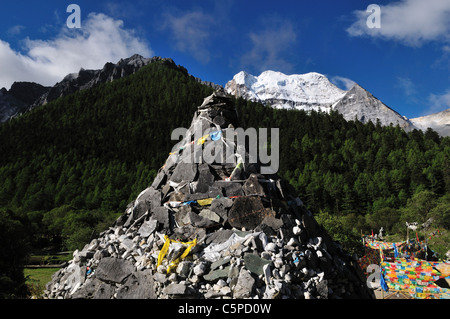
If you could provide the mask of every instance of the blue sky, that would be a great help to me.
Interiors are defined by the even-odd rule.
[[[183,65],[194,76],[223,85],[242,69],[256,76],[266,70],[274,70],[289,74],[320,72],[343,89],[355,81],[390,107],[410,118],[441,111],[450,108],[450,0],[328,0],[314,1],[192,0],[121,1],[117,0],[91,1],[78,0],[28,1],[17,0],[3,3],[0,13],[0,87],[9,88],[14,81],[33,81],[47,85],[53,85],[68,73],[76,72],[82,67],[87,69],[100,68],[107,62],[115,62],[136,53],[149,57],[154,56],[170,57],[178,64]],[[69,29],[65,23],[70,14],[66,12],[67,6],[73,3],[81,7],[81,29]],[[380,9],[380,28],[371,29],[367,27],[367,19],[373,12],[366,12],[370,4],[376,4]]]

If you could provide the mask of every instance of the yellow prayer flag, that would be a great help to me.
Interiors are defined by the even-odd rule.
[[[208,137],[209,137],[209,134],[208,134],[204,136],[198,140],[197,145],[203,145]]]
[[[197,200],[197,203],[201,206],[211,205],[212,202],[214,198],[207,198],[209,199]]]

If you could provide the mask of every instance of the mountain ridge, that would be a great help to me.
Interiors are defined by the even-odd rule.
[[[260,102],[265,105],[281,109],[298,109],[307,111],[311,110],[329,112],[333,110],[342,114],[346,120],[358,120],[364,123],[371,121],[375,124],[379,120],[382,126],[397,125],[407,131],[411,131],[415,129],[420,129],[424,131],[429,127],[436,130],[443,136],[450,136],[450,116],[443,121],[436,119],[447,113],[430,114],[428,118],[409,119],[385,104],[356,82],[353,87],[346,91],[339,88],[330,81],[325,75],[315,72],[287,75],[279,72],[269,70],[263,72],[258,77],[243,71],[238,72],[225,86],[226,92],[236,97],[241,97],[245,99]]]
[[[59,82],[52,86],[46,87],[36,83],[30,82],[15,82],[9,91],[3,87],[0,92],[0,123],[5,122],[12,118],[16,117],[33,109],[39,106],[44,105],[61,97],[83,90],[89,89],[99,84],[106,83],[128,76],[137,72],[143,67],[156,62],[161,62],[179,70],[188,75],[187,69],[182,66],[178,65],[170,58],[164,58],[157,56],[150,58],[146,58],[138,54],[131,55],[131,57],[119,60],[117,63],[107,62],[102,69],[92,70],[87,70],[82,68],[76,73],[71,73],[67,75]],[[216,89],[222,87],[213,83],[192,77],[198,82]]]
[[[325,75],[315,72],[287,75],[277,71],[267,70],[256,76],[243,71],[236,74],[225,86],[225,91],[233,96],[259,102],[280,109],[295,109],[309,111],[324,111],[328,113],[333,110],[337,111],[343,115],[346,120],[358,120],[364,123],[371,121],[375,123],[379,120],[382,125],[398,125],[407,131],[418,129],[425,131],[429,127],[435,130],[442,136],[450,136],[450,110],[413,119],[406,118],[390,107],[386,105],[357,83],[351,89],[346,91],[341,89],[331,82]],[[122,59],[116,63],[107,62],[102,69],[94,70],[86,70],[81,68],[79,72],[66,75],[61,81],[50,87],[43,86],[33,82],[14,82],[9,91],[5,88],[0,89],[0,124],[29,111],[38,106],[44,105],[58,98],[83,90],[91,88],[99,84],[110,82],[137,72],[144,66],[159,61],[166,63],[188,74],[186,68],[176,65],[172,59],[159,57],[145,58],[137,53],[128,58]],[[222,86],[190,75],[198,82],[211,87],[216,90]]]

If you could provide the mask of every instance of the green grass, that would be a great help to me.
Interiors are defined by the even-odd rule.
[[[26,284],[29,288],[32,298],[39,299],[42,295],[46,284],[50,281],[52,276],[55,272],[59,270],[59,268],[24,268],[24,275],[26,279]]]
[[[66,253],[68,254],[50,255],[33,255],[29,257],[28,264],[31,265],[57,265],[70,261],[73,257],[72,253]]]

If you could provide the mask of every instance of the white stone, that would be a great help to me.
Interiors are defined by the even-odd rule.
[[[292,246],[298,246],[299,244],[298,240],[296,238],[292,237],[288,242],[287,245]]]
[[[274,262],[274,264],[276,268],[280,268],[283,264],[283,260],[282,259],[277,257]]]
[[[196,266],[195,266],[193,270],[195,275],[200,276],[204,274],[206,269],[206,265],[205,263],[201,263]]]
[[[231,288],[227,286],[225,286],[220,289],[220,293],[225,294],[223,295],[227,295],[231,293]]]
[[[263,270],[264,280],[267,286],[268,285],[270,284],[271,272],[270,268],[270,264],[266,264],[263,266]]]
[[[268,243],[265,247],[265,251],[270,251],[275,252],[277,248],[277,245],[275,243],[271,242],[272,243]]]

